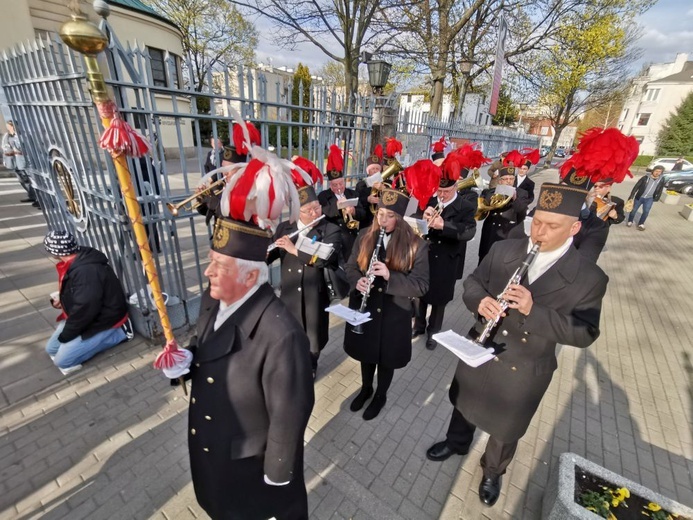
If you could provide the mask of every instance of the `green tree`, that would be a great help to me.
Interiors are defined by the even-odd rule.
[[[253,23],[244,17],[235,6],[226,0],[144,0],[148,4],[177,25],[182,35],[183,52],[189,57],[193,87],[196,91],[201,91],[207,82],[209,72],[220,66],[225,67],[251,64],[254,60],[254,51],[258,41],[258,35]]]
[[[658,138],[657,155],[674,156],[693,156],[693,92],[691,92],[677,109],[675,113],[672,113],[659,133]]]
[[[293,106],[299,106],[309,107],[311,99],[311,90],[312,80],[309,68],[301,63],[299,63],[293,76],[293,85],[291,95],[291,102]],[[292,147],[307,148],[308,133],[307,128],[294,126],[292,129]],[[292,109],[292,121],[305,124],[310,123],[312,114],[310,110]]]
[[[495,126],[510,126],[519,120],[520,110],[513,102],[511,98],[506,91],[505,87],[503,84],[500,90],[496,114],[493,116],[492,123]]]

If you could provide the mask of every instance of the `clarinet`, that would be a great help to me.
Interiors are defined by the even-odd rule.
[[[493,319],[488,321],[483,331],[476,341],[477,344],[482,345],[490,335],[492,330],[498,323],[503,312],[507,310],[509,303],[503,296],[511,284],[519,284],[533,262],[539,250],[541,243],[537,242],[533,246],[527,256],[516,270],[507,283],[505,287],[497,297],[497,301],[501,307],[502,311]]]
[[[367,301],[376,276],[371,273],[373,265],[378,259],[379,252],[382,245],[385,233],[385,229],[381,228],[379,234],[375,248],[371,257],[367,272],[367,281],[368,281],[366,290],[363,294],[362,301],[359,309],[359,313],[364,313],[367,305]],[[364,334],[362,323],[353,327],[352,331],[356,334]]]

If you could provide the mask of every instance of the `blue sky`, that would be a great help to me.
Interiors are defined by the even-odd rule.
[[[659,2],[637,20],[642,35],[637,45],[643,50],[643,57],[632,66],[636,73],[644,63],[672,62],[677,53],[684,52],[689,54],[689,60],[693,62],[693,0],[659,0]],[[307,65],[313,73],[329,59],[315,46],[308,44],[299,45],[295,51],[277,48],[273,45],[269,36],[273,33],[270,23],[266,20],[256,18],[255,23],[261,35],[257,51],[258,61],[266,62],[270,57],[274,66],[286,66],[294,69],[299,61]]]

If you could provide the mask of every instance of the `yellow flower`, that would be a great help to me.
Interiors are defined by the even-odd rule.
[[[650,502],[646,507],[649,510],[655,512],[661,510],[661,506],[659,504]]]

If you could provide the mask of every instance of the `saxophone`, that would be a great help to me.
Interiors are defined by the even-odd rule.
[[[364,313],[367,305],[368,298],[376,276],[372,272],[373,265],[378,259],[379,252],[382,245],[385,234],[384,228],[381,228],[379,234],[376,245],[373,251],[369,264],[367,272],[367,279],[368,281],[367,288],[363,295],[361,304],[359,309],[359,313]],[[364,334],[362,323],[353,327],[352,331],[356,334]]]
[[[503,296],[510,286],[514,284],[519,284],[533,262],[539,250],[541,243],[537,242],[533,246],[527,256],[516,270],[507,283],[505,287],[497,297],[497,301],[501,307],[501,312],[493,319],[488,321],[483,331],[476,340],[476,343],[483,346],[483,344],[490,335],[492,330],[498,323],[502,314],[507,310],[509,303]]]

